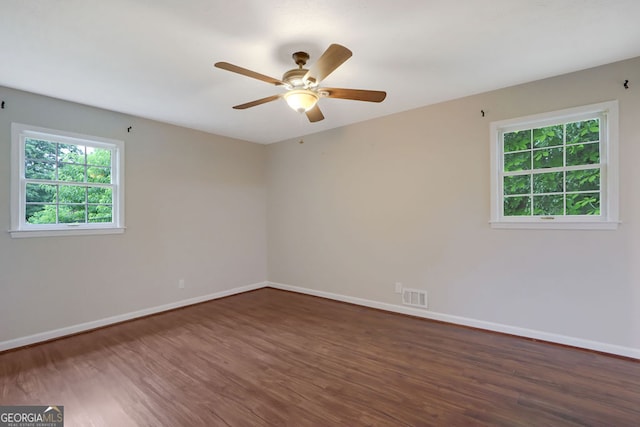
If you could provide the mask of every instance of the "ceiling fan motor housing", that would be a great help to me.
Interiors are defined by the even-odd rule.
[[[303,68],[297,69],[291,69],[283,74],[282,81],[292,89],[297,89],[306,88],[310,85],[302,78],[307,74],[308,70]]]

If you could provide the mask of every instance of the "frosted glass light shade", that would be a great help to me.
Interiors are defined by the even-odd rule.
[[[288,104],[292,109],[301,113],[309,110],[314,107],[318,100],[317,94],[309,90],[301,89],[299,90],[292,90],[288,92],[284,95],[285,99]]]

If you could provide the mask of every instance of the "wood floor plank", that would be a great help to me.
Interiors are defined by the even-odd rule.
[[[640,426],[640,362],[596,353],[369,309],[314,297],[270,289],[263,289],[169,312],[22,349],[0,354],[0,404],[64,404],[67,426],[407,426]]]

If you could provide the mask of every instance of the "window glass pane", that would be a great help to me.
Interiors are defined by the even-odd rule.
[[[56,193],[57,187],[56,185],[44,184],[26,183],[26,203],[56,203]]]
[[[566,161],[568,166],[572,166],[590,164],[597,164],[600,162],[599,143],[580,144],[572,145],[567,147]]]
[[[32,204],[27,204],[25,207],[25,213],[26,211],[25,219],[26,223],[33,224],[56,224],[56,205]]]
[[[70,164],[64,163],[58,163],[58,180],[62,181],[75,182],[85,182],[85,165]]]
[[[566,143],[571,144],[583,142],[599,141],[599,119],[594,119],[571,123],[568,123],[566,127]]]
[[[585,193],[567,194],[567,215],[600,215],[600,192],[593,192],[591,193]]]
[[[39,161],[35,161],[27,159],[25,162],[25,178],[30,179],[34,179],[55,180],[55,163],[45,162]]]
[[[88,203],[95,203],[110,204],[113,202],[112,197],[112,188],[88,187]]]
[[[548,193],[563,192],[563,172],[553,172],[551,173],[542,173],[533,175],[533,193]]]
[[[59,205],[58,218],[59,216],[59,223],[85,223],[86,205]]]
[[[25,159],[41,160],[44,161],[55,162],[56,158],[56,143],[51,142],[47,141],[28,138],[29,139],[25,139]]]
[[[516,216],[531,215],[531,204],[529,196],[517,196],[513,197],[504,197],[504,216]]]
[[[527,170],[531,169],[531,151],[515,153],[504,155],[504,171],[507,172],[518,171],[523,170]]]
[[[552,195],[534,196],[534,215],[564,215],[564,204],[563,195],[559,194],[560,195]]]
[[[504,195],[526,194],[530,192],[530,175],[518,175],[514,176],[505,176],[503,182]]]
[[[504,145],[504,152],[520,151],[530,149],[531,147],[531,130],[526,130],[522,131],[505,133],[503,137]]]
[[[86,187],[79,186],[75,186],[59,185],[59,203],[86,203]]]
[[[111,183],[111,172],[109,168],[92,166],[87,168],[87,182],[104,183]]]
[[[567,192],[578,191],[600,190],[600,169],[587,169],[585,170],[566,171],[566,186]]]
[[[90,165],[111,167],[111,151],[106,149],[102,149],[91,147],[87,147],[87,164]]]
[[[58,144],[58,160],[63,162],[70,163],[76,163],[85,164],[85,151],[86,147],[77,145],[69,144]]]
[[[99,223],[112,222],[112,205],[88,205],[88,223]]]
[[[533,144],[535,148],[548,147],[555,146],[559,146],[563,144],[563,125],[556,125],[547,127],[535,129],[533,131]]]
[[[534,150],[533,159],[533,168],[536,169],[556,167],[563,167],[563,147],[558,147],[556,148],[549,148]]]

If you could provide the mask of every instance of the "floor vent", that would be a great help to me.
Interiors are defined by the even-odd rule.
[[[403,304],[416,307],[427,308],[427,292],[424,290],[404,288],[403,291],[402,298]]]

